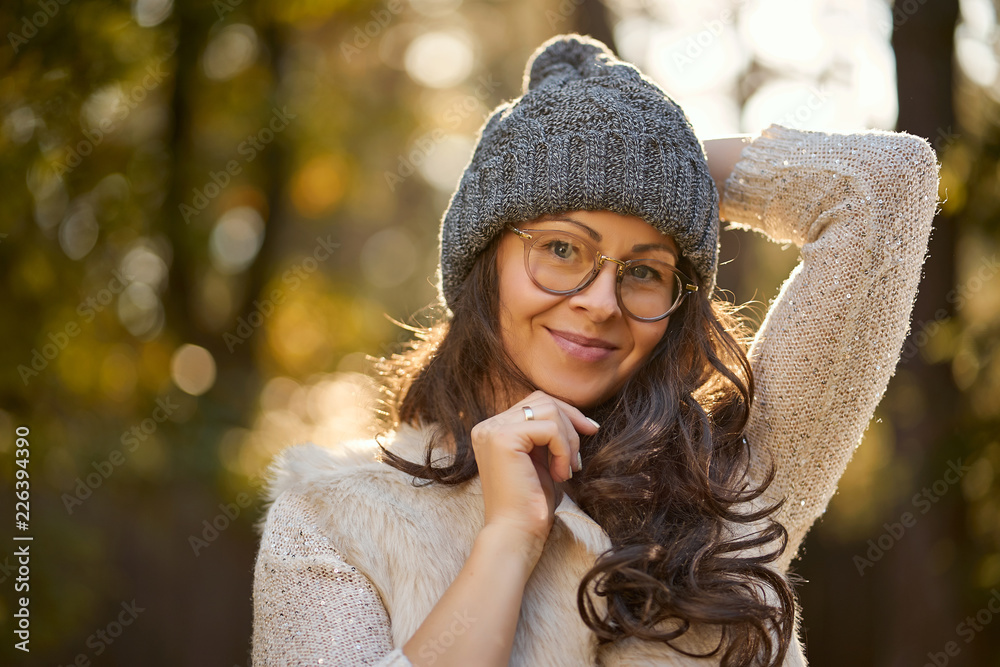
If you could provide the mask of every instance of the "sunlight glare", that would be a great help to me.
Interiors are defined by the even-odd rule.
[[[827,64],[830,57],[830,48],[824,33],[817,24],[818,9],[816,0],[762,0],[748,10],[742,23],[753,49],[764,64],[778,68],[813,73],[820,72]]]
[[[471,43],[465,31],[428,31],[413,40],[407,49],[404,60],[407,72],[415,82],[433,88],[445,88],[457,85],[467,78],[472,71],[473,61],[473,52]]]

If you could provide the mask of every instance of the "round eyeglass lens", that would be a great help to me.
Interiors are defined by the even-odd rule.
[[[569,235],[549,232],[540,234],[532,244],[528,256],[529,270],[534,279],[542,286],[547,289],[560,292],[574,290],[589,279],[595,268],[597,252],[580,239]]]
[[[680,296],[682,287],[680,277],[668,263],[652,259],[636,259],[626,267],[620,283],[620,292],[622,304],[629,312],[638,317],[647,319],[659,317],[670,311]]]

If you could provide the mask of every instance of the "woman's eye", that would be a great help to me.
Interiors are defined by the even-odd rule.
[[[546,243],[546,248],[549,253],[560,259],[571,259],[577,254],[577,250],[571,242],[563,240],[555,239]]]
[[[652,267],[647,265],[637,265],[630,267],[629,272],[632,277],[638,280],[653,282],[662,282],[663,278],[663,274]]]

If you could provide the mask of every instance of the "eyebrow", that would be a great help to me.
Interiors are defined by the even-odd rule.
[[[537,219],[538,222],[553,221],[567,222],[576,225],[586,232],[592,239],[598,242],[603,241],[603,236],[595,230],[589,226],[564,214],[545,214]],[[653,250],[663,250],[673,255],[675,259],[679,259],[678,253],[674,248],[667,244],[655,243],[646,243],[642,244],[637,244],[632,247],[631,252],[637,253]]]

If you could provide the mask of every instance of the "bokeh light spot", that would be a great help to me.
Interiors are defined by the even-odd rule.
[[[457,85],[467,78],[471,72],[473,63],[472,45],[464,32],[444,31],[431,31],[423,34],[414,39],[407,49],[404,59],[406,69],[411,78],[418,83],[433,88],[445,88]]]
[[[429,183],[443,193],[452,193],[456,187],[460,176],[472,153],[474,142],[470,137],[454,134],[447,134],[429,150],[417,166],[422,177]]]
[[[251,26],[244,24],[235,24],[223,28],[206,47],[203,58],[203,70],[208,78],[220,81],[228,80],[248,68],[256,60],[258,49],[258,43],[257,34]]]
[[[309,160],[295,175],[291,187],[291,198],[298,211],[307,217],[315,218],[331,210],[341,199],[344,193],[344,174],[345,168],[341,159],[334,155],[320,155]]]
[[[209,245],[212,262],[216,269],[222,274],[236,274],[246,269],[253,261],[262,246],[265,226],[262,218],[255,208],[245,206],[241,206],[226,211],[219,219],[212,231]]]
[[[70,259],[79,260],[86,256],[96,244],[99,232],[98,225],[92,209],[89,205],[79,205],[63,222],[59,230],[59,240],[61,248]]]
[[[216,377],[216,364],[210,352],[205,348],[191,344],[185,344],[175,351],[171,360],[171,376],[174,383],[183,391],[193,396],[200,396],[210,389],[214,385]]]
[[[163,312],[159,297],[149,285],[141,282],[132,282],[125,289],[119,297],[117,310],[119,319],[128,331],[134,336],[141,338],[149,338],[158,334],[163,324]]]
[[[132,8],[132,13],[138,25],[144,27],[152,27],[158,25],[167,19],[171,14],[173,7],[173,0],[134,0]]]
[[[137,282],[145,283],[157,291],[161,291],[166,284],[167,276],[167,267],[165,262],[145,240],[140,240],[130,249],[122,260],[121,267],[122,273]]]

